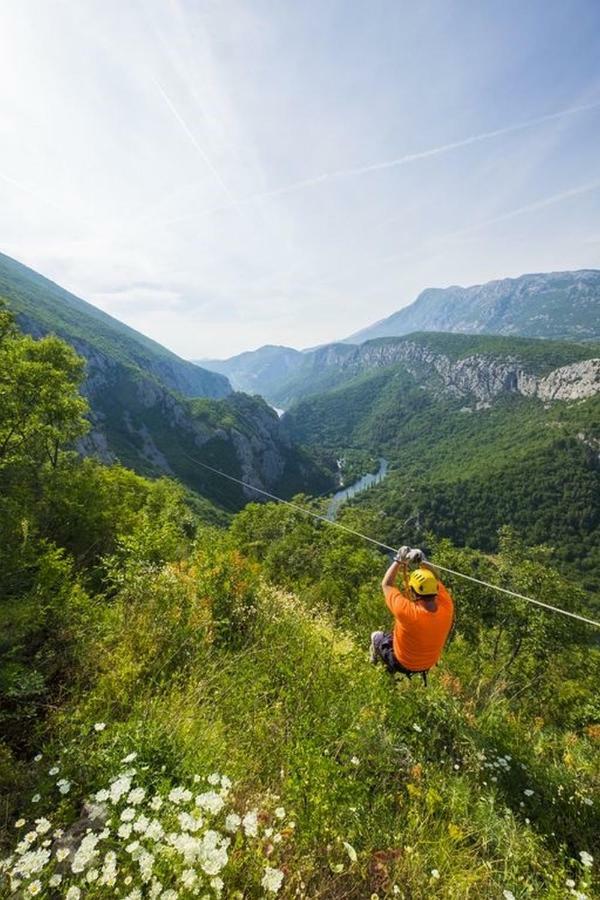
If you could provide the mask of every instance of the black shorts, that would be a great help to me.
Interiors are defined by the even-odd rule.
[[[389,672],[392,674],[400,673],[405,675],[410,678],[414,675],[426,676],[428,670],[410,670],[400,663],[395,656],[393,649],[393,634],[382,632],[381,637],[375,638],[374,645],[377,656],[384,664]]]

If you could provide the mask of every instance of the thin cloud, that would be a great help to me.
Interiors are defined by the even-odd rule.
[[[208,216],[232,208],[316,187],[329,181],[365,175],[375,172],[399,167],[514,133],[529,129],[542,124],[585,112],[600,109],[600,100],[592,103],[571,107],[525,121],[468,137],[460,140],[399,157],[391,160],[382,161],[363,166],[336,170],[293,182],[275,189],[257,193],[236,200],[232,199],[231,205],[203,210],[163,222],[161,225],[170,225],[200,216]],[[161,89],[165,99],[197,147],[195,140],[172,106],[169,100]],[[214,174],[222,181],[213,168]]]

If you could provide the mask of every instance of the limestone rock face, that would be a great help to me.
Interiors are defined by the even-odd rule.
[[[473,398],[477,401],[487,403],[505,393],[534,396],[544,401],[587,399],[600,391],[600,359],[591,359],[560,367],[543,376],[533,375],[518,358],[504,357],[495,358],[481,354],[474,354],[457,360],[411,340],[397,342],[365,344],[355,347],[342,346],[336,357],[335,345],[329,346],[323,355],[322,364],[357,373],[402,363],[413,376],[424,383],[436,378],[447,392],[457,397]]]

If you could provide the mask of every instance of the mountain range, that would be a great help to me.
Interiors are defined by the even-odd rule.
[[[222,508],[236,508],[255,493],[218,478],[194,461],[226,469],[232,475],[258,487],[288,493],[307,488],[322,492],[330,483],[330,476],[291,443],[276,414],[264,400],[234,393],[227,378],[192,364],[11,258],[0,254],[0,297],[14,313],[21,329],[37,337],[51,332],[68,341],[86,361],[86,376],[83,391],[89,402],[92,427],[79,449],[109,462],[118,461],[144,475],[172,475]]]
[[[339,344],[360,344],[377,338],[402,336],[409,333],[427,331],[473,334],[490,334],[580,341],[600,338],[600,270],[582,270],[581,271],[523,275],[465,288],[427,289],[409,306],[339,342],[302,352],[289,348],[268,345],[221,361],[199,361],[208,369],[226,375],[239,390],[261,394],[276,406],[287,406],[314,386],[316,374],[331,351],[338,358],[343,354]]]
[[[368,453],[372,459],[383,456],[390,462],[388,478],[357,499],[359,504],[373,511],[375,529],[388,544],[421,543],[429,532],[450,538],[455,543],[495,552],[500,528],[512,524],[528,545],[547,544],[555,561],[578,578],[593,593],[600,592],[600,343],[578,343],[476,335],[426,333],[397,338],[382,338],[355,346],[340,344],[317,350],[322,366],[295,387],[299,398],[281,418],[293,441],[345,459],[349,454]]]

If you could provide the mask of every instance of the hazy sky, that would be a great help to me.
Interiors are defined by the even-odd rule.
[[[600,266],[600,3],[596,0],[460,0],[243,0],[4,0],[0,6],[0,249],[188,358],[228,355],[269,342],[304,347],[344,336],[408,304],[424,287],[474,283],[524,272]]]

